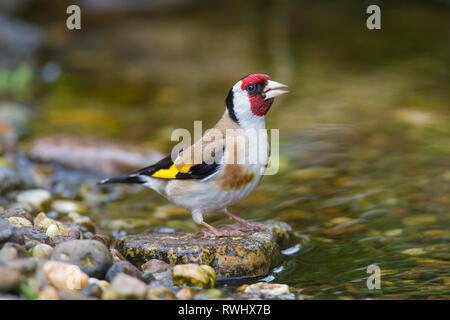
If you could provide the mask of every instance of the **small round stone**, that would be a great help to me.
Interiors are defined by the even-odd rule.
[[[58,244],[54,249],[51,255],[52,260],[67,262],[78,266],[86,273],[90,276],[100,279],[103,279],[107,271],[112,264],[112,261],[108,249],[101,242],[94,240],[71,240]]]
[[[37,258],[48,259],[50,256],[53,250],[53,249],[50,245],[44,244],[38,244],[32,248],[31,253],[32,256]]]
[[[14,290],[18,288],[20,281],[20,272],[18,272],[18,271],[8,267],[0,266],[0,292],[6,292]]]
[[[161,260],[156,259],[152,259],[141,265],[141,269],[143,272],[154,273],[162,272],[166,271],[170,269],[170,265],[165,262]]]
[[[49,261],[44,264],[42,271],[49,283],[58,289],[63,290],[80,290],[87,286],[89,277],[77,266],[69,263],[53,261]]]
[[[135,278],[123,273],[119,273],[114,279],[107,290],[106,290],[102,296],[103,299],[108,300],[124,299],[135,300],[141,300],[145,298],[147,292],[147,288],[145,283]]]
[[[120,273],[124,273],[128,275],[136,278],[140,280],[142,280],[141,271],[129,262],[127,261],[121,261],[112,265],[107,272],[105,278],[107,281],[112,282],[115,277],[116,276]]]
[[[173,274],[174,284],[178,286],[185,284],[191,285],[196,287],[205,288],[209,288],[213,287],[215,283],[216,277],[215,271],[211,267],[206,265],[188,264],[182,265],[176,265],[173,269]]]
[[[188,300],[192,298],[194,296],[195,292],[191,287],[184,287],[177,292],[176,297],[177,299],[184,300]]]

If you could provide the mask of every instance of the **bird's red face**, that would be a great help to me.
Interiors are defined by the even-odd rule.
[[[228,113],[231,118],[243,126],[249,127],[255,121],[259,118],[265,116],[274,102],[274,98],[288,92],[282,89],[287,88],[286,85],[273,81],[268,75],[262,74],[251,74],[251,75],[244,77],[233,86],[228,95],[226,101]]]
[[[287,85],[286,85],[272,81],[270,76],[263,74],[253,74],[246,77],[241,80],[241,90],[246,91],[252,113],[257,116],[264,116],[269,110],[273,102],[275,97],[283,94],[288,92],[281,88],[287,88]]]

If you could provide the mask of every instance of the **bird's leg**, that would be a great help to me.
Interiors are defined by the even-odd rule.
[[[236,221],[242,228],[246,229],[250,229],[251,227],[251,225],[243,219],[231,213],[225,208],[224,210],[223,208],[223,213],[228,217],[231,219]]]
[[[202,225],[210,230],[210,232],[206,231],[203,231],[205,237],[212,238],[218,237],[233,236],[238,236],[242,235],[240,231],[236,230],[220,230],[203,221],[201,224]]]
[[[228,217],[233,220],[234,220],[239,224],[241,229],[244,230],[255,230],[255,231],[259,230],[263,230],[267,231],[268,229],[268,227],[263,224],[251,224],[249,223],[245,220],[231,213],[225,208],[224,210],[223,208],[223,213]]]

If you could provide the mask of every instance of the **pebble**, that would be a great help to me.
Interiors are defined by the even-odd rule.
[[[78,228],[74,227],[72,227],[68,229],[68,231],[67,235],[75,239],[80,239],[81,237],[81,232]]]
[[[43,265],[42,271],[47,279],[51,285],[60,290],[80,290],[87,286],[88,282],[88,275],[82,271],[78,266],[71,264],[63,262],[53,261],[48,261]]]
[[[157,273],[166,271],[170,269],[170,265],[165,262],[161,260],[156,259],[152,259],[141,265],[141,270],[144,272],[153,273]]]
[[[121,261],[112,265],[107,272],[105,278],[107,281],[112,282],[113,280],[118,274],[123,273],[136,278],[140,280],[142,280],[142,278],[141,271],[129,262],[127,261]]]
[[[18,288],[20,281],[20,272],[8,267],[0,266],[0,292],[7,292],[12,291]]]
[[[0,217],[4,218],[5,219],[11,217],[19,217],[24,218],[30,221],[32,221],[33,220],[31,215],[24,209],[19,207],[20,208],[11,208],[6,210],[1,213],[0,212]]]
[[[126,260],[118,250],[114,248],[110,248],[110,253],[112,260],[113,263],[116,263],[122,261],[126,261]]]
[[[49,259],[50,256],[53,250],[53,249],[50,245],[44,244],[38,244],[32,248],[31,253],[31,254],[33,257],[45,259]]]
[[[152,274],[154,280],[156,280],[162,285],[167,287],[171,287],[174,286],[174,282],[173,277],[172,270],[168,269],[170,270],[168,270],[161,272],[151,273],[151,276]]]
[[[216,274],[213,268],[207,265],[187,264],[173,266],[173,274],[174,284],[178,286],[186,284],[191,285],[195,287],[205,288],[209,288],[214,287],[216,279]]]
[[[79,214],[77,212],[71,211],[68,216],[70,220],[74,222],[74,223],[87,228],[90,232],[95,232],[95,228],[94,224],[90,218],[86,216],[83,216]]]
[[[194,295],[193,299],[196,300],[207,300],[218,299],[222,297],[222,292],[218,289],[206,289],[208,290],[203,290],[198,293]]]
[[[284,294],[288,294],[290,293],[288,285],[262,282],[257,282],[259,283],[252,284],[245,287],[244,291],[245,293],[256,294],[275,296],[284,295]]]
[[[34,257],[27,257],[23,258],[20,258],[10,261],[5,262],[6,266],[19,272],[22,274],[29,274],[35,272],[36,269],[38,264],[38,259]]]
[[[147,293],[147,288],[145,283],[133,277],[123,273],[119,273],[114,279],[111,283],[108,289],[103,293],[102,298],[106,300],[114,300],[118,299],[127,300],[141,300],[145,298]]]
[[[44,300],[60,300],[60,298],[58,294],[58,292],[54,287],[50,286],[46,286],[39,291],[39,299]]]
[[[25,203],[30,205],[35,209],[41,210],[45,210],[49,208],[51,200],[51,195],[49,191],[41,189],[35,189],[33,190],[29,190],[21,192],[16,196],[16,201],[21,203]]]
[[[11,169],[11,168],[0,165],[0,194],[2,194],[14,189],[19,189],[24,183],[20,178],[15,170]]]
[[[16,259],[18,256],[18,252],[16,248],[12,247],[3,247],[0,251],[0,261],[10,261]]]
[[[50,243],[53,246],[55,246],[64,242],[76,240],[78,240],[78,238],[75,238],[69,235],[56,235],[52,237],[51,236]]]
[[[148,300],[174,300],[175,298],[171,290],[166,287],[162,287],[149,288],[147,291],[146,298]]]
[[[83,205],[78,202],[70,200],[54,200],[51,205],[51,209],[63,214],[68,214],[72,213],[72,212],[77,214],[80,212],[87,212],[87,207]]]
[[[184,300],[191,300],[195,293],[195,290],[190,287],[184,287],[177,292],[176,297],[177,299]]]
[[[49,238],[47,234],[43,232],[39,229],[35,227],[23,227],[21,230],[23,234],[25,241],[32,241],[42,243],[46,242]]]
[[[46,231],[46,234],[51,238],[58,235],[63,235],[64,229],[61,228],[61,230],[56,224],[52,224],[50,225],[49,225]],[[67,232],[68,231],[64,232],[67,233]]]
[[[7,218],[7,220],[8,222],[19,228],[26,227],[32,227],[32,223],[27,219],[22,217],[11,217]]]
[[[79,266],[83,272],[87,273],[90,277],[94,277],[99,279],[103,279],[106,273],[112,264],[112,261],[108,250],[101,242],[94,240],[71,240],[58,244],[54,249],[51,255],[52,260],[67,262]]]
[[[52,225],[56,225],[57,229],[60,231],[60,234],[67,234],[67,231],[60,222],[57,222],[56,220],[46,217],[48,216],[44,213],[42,212],[38,214],[34,220],[34,226],[42,231],[46,233],[48,228]]]
[[[10,242],[22,244],[24,243],[24,239],[23,232],[21,232],[21,229],[16,228],[16,227],[5,220],[0,218],[0,244],[7,242]]]

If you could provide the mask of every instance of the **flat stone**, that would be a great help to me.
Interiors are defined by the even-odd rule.
[[[268,274],[271,268],[280,262],[281,250],[291,246],[294,238],[291,227],[284,222],[268,221],[264,223],[269,230],[246,232],[239,236],[212,238],[205,238],[201,232],[193,233],[185,232],[163,233],[150,233],[126,236],[117,240],[115,246],[126,259],[139,267],[151,259],[159,259],[171,264],[186,264],[190,263],[210,265],[216,272],[218,278],[247,277],[255,277]]]

